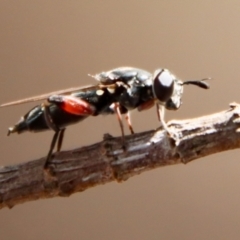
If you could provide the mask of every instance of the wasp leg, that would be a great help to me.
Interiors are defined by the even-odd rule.
[[[59,136],[59,132],[61,131],[56,131],[53,137],[50,147],[47,157],[44,167],[45,169],[47,168],[47,164],[51,158],[52,156],[53,151],[56,144],[57,140]]]
[[[58,152],[60,152],[62,145],[63,140],[65,131],[66,129],[65,128],[60,130],[60,134],[58,138],[57,151]]]
[[[49,161],[52,155],[52,153],[55,147],[57,141],[58,139],[57,148],[57,152],[60,152],[63,140],[65,129],[66,128],[62,129],[58,131],[56,131],[53,137],[50,147],[47,157],[46,163],[48,162],[48,159]],[[46,166],[46,164],[44,165]]]
[[[133,133],[134,135],[134,131],[132,125],[130,116],[130,112],[127,112],[126,116],[125,114],[125,118],[127,122],[129,129],[132,135]]]
[[[169,135],[171,136],[170,132],[164,119],[165,109],[165,107],[161,105],[157,104],[156,103],[157,111],[158,119],[161,123],[164,130],[166,130]]]
[[[85,101],[78,98],[71,96],[57,95],[53,95],[48,98],[48,103],[53,103],[57,105],[63,110],[66,112],[76,115],[80,115],[84,116],[93,115],[95,111],[95,108],[91,105]],[[48,104],[43,104],[42,107],[44,114],[45,120],[49,128],[55,131],[47,157],[45,164],[45,169],[47,164],[51,157],[56,144],[57,142],[57,151],[58,153],[61,149],[62,144],[64,136],[65,128],[61,129],[56,125],[51,117],[51,113],[50,113]]]
[[[157,112],[158,121],[161,122],[160,115],[160,111],[159,106],[160,105],[156,104],[156,108]]]
[[[50,111],[49,110],[49,106],[45,103],[41,105],[44,113],[45,120],[49,128],[56,132],[55,133],[52,140],[48,154],[45,162],[44,167],[46,169],[47,164],[50,159],[52,155],[52,153],[55,147],[57,140],[59,136],[59,133],[63,131],[55,124],[54,123],[51,117]],[[61,140],[62,142],[62,139]]]
[[[125,137],[123,124],[122,119],[122,117],[119,105],[118,103],[114,103],[114,109],[117,116],[117,118],[119,122],[120,127],[122,136],[122,143],[124,147],[125,145]]]

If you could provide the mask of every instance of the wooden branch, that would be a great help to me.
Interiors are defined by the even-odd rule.
[[[169,122],[168,125],[171,131],[175,133],[175,139],[171,138],[162,130],[150,131],[136,134],[126,137],[126,151],[122,150],[121,138],[114,138],[107,134],[103,141],[89,146],[76,149],[55,154],[54,158],[49,162],[48,171],[43,171],[44,158],[13,166],[8,166],[0,168],[0,209],[6,206],[10,208],[17,204],[42,198],[49,198],[57,196],[68,196],[76,192],[83,191],[88,188],[116,180],[120,182],[126,180],[130,177],[151,169],[158,167],[180,163],[187,163],[193,160],[215,153],[240,147],[240,135],[239,131],[240,123],[240,104],[232,103],[229,110],[203,117],[194,119],[179,121]]]

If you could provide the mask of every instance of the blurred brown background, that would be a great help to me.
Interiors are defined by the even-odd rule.
[[[184,104],[178,112],[167,112],[167,119],[180,119],[196,117],[227,109],[230,102],[235,101],[240,102],[239,90],[240,70],[240,1],[211,1],[207,0],[163,1],[115,1],[111,0],[99,1],[59,1],[1,0],[0,5],[0,99],[1,103],[51,91],[96,83],[86,75],[121,66],[133,66],[146,69],[152,72],[159,67],[167,67],[182,79],[201,78],[211,76],[211,89],[206,91],[193,87],[186,87],[183,100]],[[91,189],[67,198],[57,198],[26,203],[15,207],[11,210],[3,209],[0,213],[0,239],[37,239],[96,239],[100,240],[117,239],[240,239],[240,171],[239,150],[214,155],[188,164],[162,168],[144,173],[123,183],[113,183]],[[0,148],[1,154],[0,165],[10,165],[38,158],[46,154],[53,132],[6,136],[7,128],[15,122],[35,104],[27,104],[9,108],[0,109]],[[116,136],[121,134],[117,120],[113,117],[105,117],[91,118],[68,129],[64,144],[64,150],[101,141],[104,133],[108,132]],[[156,128],[158,124],[154,108],[144,113],[132,113],[134,127],[137,132]]]

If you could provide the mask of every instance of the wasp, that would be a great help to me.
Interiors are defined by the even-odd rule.
[[[97,80],[98,84],[87,87],[79,87],[62,90],[42,95],[11,102],[0,105],[0,107],[10,106],[34,101],[45,100],[42,104],[38,105],[33,108],[22,117],[18,123],[8,129],[8,135],[15,133],[22,133],[26,131],[38,132],[46,130],[52,130],[55,132],[53,136],[44,167],[46,168],[48,161],[51,157],[56,144],[57,144],[57,151],[61,150],[65,130],[67,126],[82,121],[90,116],[106,115],[116,113],[117,117],[119,121],[123,140],[124,142],[124,133],[122,119],[122,114],[125,114],[129,129],[132,134],[134,133],[129,113],[136,108],[139,112],[150,108],[156,105],[158,118],[165,130],[169,132],[166,122],[164,120],[164,109],[176,110],[181,106],[181,102],[183,91],[183,86],[191,84],[208,90],[209,86],[205,81],[210,78],[198,80],[182,81],[178,79],[168,69],[158,69],[153,74],[141,69],[129,67],[121,67],[91,76]]]

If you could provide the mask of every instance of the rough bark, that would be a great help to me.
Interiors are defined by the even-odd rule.
[[[150,131],[136,134],[130,136],[126,136],[126,150],[123,150],[122,145],[121,138],[114,138],[107,134],[103,141],[86,147],[82,147],[73,150],[61,152],[54,155],[53,159],[49,162],[47,171],[43,169],[45,158],[31,161],[13,166],[8,166],[0,168],[0,208],[6,207],[10,208],[17,204],[42,198],[49,198],[57,196],[68,196],[76,192],[83,191],[88,188],[116,180],[120,182],[126,180],[130,177],[151,169],[158,167],[180,163],[187,163],[193,160],[212,154],[240,147],[240,135],[239,131],[240,123],[240,106],[233,102],[228,110],[218,113],[194,119],[170,122],[168,124],[169,128],[174,135],[174,138],[169,137],[163,130]]]

